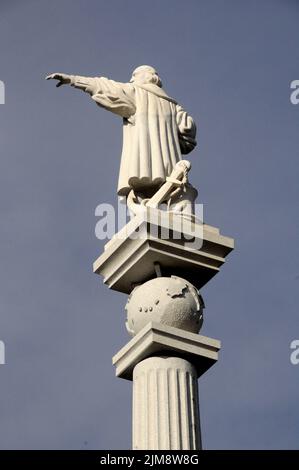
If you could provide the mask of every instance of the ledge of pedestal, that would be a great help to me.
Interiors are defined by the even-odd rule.
[[[177,328],[166,326],[162,324],[150,322],[113,357],[112,362],[116,369],[116,376],[129,380],[132,380],[133,369],[139,362],[148,357],[163,353],[163,354],[181,357],[187,360],[193,364],[197,371],[198,377],[204,374],[218,359],[218,353],[221,347],[220,341],[215,339],[182,330]]]
[[[199,289],[203,286],[218,272],[225,261],[225,257],[234,249],[234,239],[219,234],[219,229],[203,224],[186,221],[182,216],[176,215],[169,216],[167,212],[148,208],[135,217],[106,244],[104,253],[94,262],[93,267],[94,272],[104,277],[104,282],[112,289],[129,294],[135,285],[146,282],[156,276],[156,265],[160,267],[162,276],[176,275],[189,281]]]

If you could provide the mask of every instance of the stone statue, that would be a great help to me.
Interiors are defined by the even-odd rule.
[[[57,73],[53,73],[45,78],[58,80],[57,87],[67,84],[80,89],[90,94],[92,99],[100,106],[122,117],[123,121],[123,145],[118,186],[118,195],[128,197],[127,202],[135,214],[140,203],[146,204],[160,188],[160,196],[156,205],[164,202],[168,202],[168,209],[189,213],[193,213],[193,204],[198,192],[188,182],[187,173],[190,168],[190,162],[177,164],[182,161],[182,154],[188,154],[196,147],[196,126],[191,116],[172,98],[168,96],[162,88],[162,83],[154,67],[144,65],[136,68],[129,83],[122,83],[103,77],[87,77]],[[165,193],[161,188],[165,183],[169,183]]]
[[[122,117],[123,121],[123,145],[117,194],[126,200],[132,219],[113,236],[105,245],[103,253],[94,261],[93,268],[94,272],[103,276],[104,282],[109,288],[129,295],[126,307],[127,318],[126,325],[128,333],[135,337],[113,356],[117,377],[133,381],[133,450],[201,450],[201,441],[197,379],[207,371],[218,359],[220,344],[218,340],[197,335],[203,323],[204,302],[199,291],[220,269],[226,257],[233,248],[233,240],[220,234],[218,228],[203,224],[201,217],[196,217],[194,203],[197,193],[187,179],[191,164],[181,156],[192,151],[196,145],[196,127],[194,121],[182,107],[162,89],[162,83],[155,69],[144,65],[135,69],[129,83],[121,83],[102,77],[93,78],[55,73],[46,78],[58,81],[57,86],[68,84],[89,94],[98,105]]]

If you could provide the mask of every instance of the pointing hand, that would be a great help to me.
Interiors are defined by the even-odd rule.
[[[48,75],[46,78],[46,80],[55,79],[53,80],[58,80],[58,82],[55,87],[59,87],[65,84],[70,84],[71,82],[71,78],[69,75],[61,73],[55,73]]]

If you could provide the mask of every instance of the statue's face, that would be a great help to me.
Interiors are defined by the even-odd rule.
[[[141,83],[151,83],[152,81],[153,75],[156,73],[154,69],[150,67],[144,67],[142,66],[136,69],[135,69],[132,75],[130,82]]]

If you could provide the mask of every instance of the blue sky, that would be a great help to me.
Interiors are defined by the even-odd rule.
[[[192,167],[191,181],[199,190],[199,201],[204,204],[205,221],[236,239],[236,248],[219,274],[202,291],[206,306],[203,334],[220,339],[223,345],[219,363],[200,380],[200,399],[204,448],[212,449],[280,449],[299,448],[299,367],[290,364],[290,341],[299,338],[298,303],[299,279],[298,254],[299,107],[290,103],[290,82],[299,78],[299,3],[294,0],[189,0],[185,1],[89,0],[2,0],[0,7],[0,79],[6,84],[6,104],[0,106],[0,254],[0,340],[5,341],[7,365],[0,367],[0,445],[2,449],[125,449],[131,446],[131,383],[115,378],[110,358],[128,339],[124,324],[126,296],[109,290],[92,271],[92,262],[102,251],[103,243],[95,238],[95,207],[102,202],[116,203],[116,189],[121,149],[121,120],[98,107],[80,91],[65,87],[58,89],[43,76],[56,71],[74,74],[107,76],[119,81],[127,81],[136,65],[151,64],[159,71],[166,91],[184,105],[198,125],[198,147],[190,156]]]

